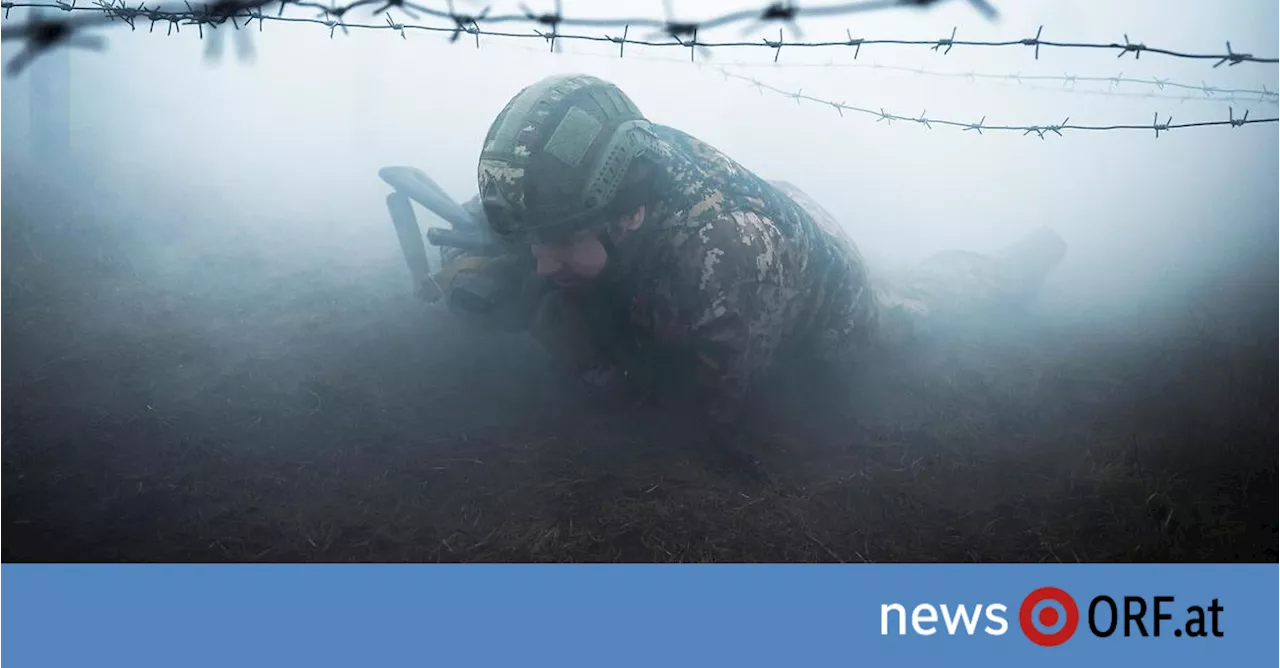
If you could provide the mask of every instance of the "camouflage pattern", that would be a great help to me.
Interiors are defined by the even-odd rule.
[[[634,156],[656,144],[639,109],[616,85],[590,75],[570,74],[547,77],[521,90],[497,116],[486,135],[477,168],[479,192],[493,230],[507,240],[562,237],[599,220],[613,193],[608,186],[616,185],[616,179],[593,179],[602,173],[620,178]]]
[[[878,314],[868,284],[866,269],[857,248],[830,216],[791,185],[765,181],[706,143],[672,128],[654,125],[653,130],[660,139],[660,162],[668,178],[666,193],[647,207],[644,223],[619,243],[602,276],[591,287],[585,306],[608,339],[630,339],[679,353],[696,371],[695,378],[710,395],[712,412],[730,417],[754,384],[780,359],[806,357],[835,361],[852,359],[872,341]]]
[[[750,391],[773,369],[807,361],[834,368],[864,359],[873,345],[899,344],[914,337],[930,318],[949,309],[973,311],[1024,300],[1061,256],[1061,240],[1050,231],[991,256],[955,251],[930,258],[901,279],[872,279],[856,246],[833,216],[792,184],[762,179],[708,144],[669,126],[646,124],[655,139],[662,189],[647,203],[643,223],[631,232],[600,228],[610,256],[604,272],[582,290],[561,291],[534,277],[514,292],[519,302],[500,310],[517,316],[554,359],[579,376],[622,376],[648,388],[671,369],[683,371],[667,388],[696,386],[714,418],[731,420]],[[516,124],[498,118],[487,140],[479,171],[480,196],[496,192],[508,207],[534,191],[542,201],[559,186],[571,198],[582,181],[559,164],[542,162],[537,148],[558,112],[532,104],[533,112],[549,114],[536,123]],[[529,98],[557,99],[602,82],[590,77],[553,77]],[[467,203],[474,216],[485,217],[491,208],[478,200]],[[535,227],[546,222],[516,218],[516,226]],[[505,264],[533,269],[527,257]],[[469,261],[465,253],[454,252],[452,263]],[[519,230],[509,230],[512,241],[522,236]],[[494,135],[515,135],[497,143]],[[502,115],[513,113],[514,99]],[[571,212],[573,202],[559,204]]]

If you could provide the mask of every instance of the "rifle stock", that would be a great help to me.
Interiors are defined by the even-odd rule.
[[[467,212],[453,200],[432,180],[422,171],[411,167],[389,166],[379,170],[379,177],[398,191],[403,193],[457,228],[466,229],[475,229],[478,225]]]

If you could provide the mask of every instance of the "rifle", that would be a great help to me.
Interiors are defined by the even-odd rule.
[[[502,249],[489,233],[484,221],[455,202],[425,173],[415,168],[400,166],[389,166],[378,170],[380,178],[395,189],[385,200],[405,259],[415,284],[417,294],[429,302],[438,301],[443,295],[431,272],[423,239],[411,202],[417,202],[450,224],[451,228],[427,228],[426,241],[434,246],[453,248],[479,255],[498,255]]]

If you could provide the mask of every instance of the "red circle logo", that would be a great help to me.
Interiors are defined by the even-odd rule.
[[[1054,587],[1042,587],[1030,593],[1021,604],[1019,611],[1019,624],[1024,634],[1033,642],[1042,646],[1057,646],[1067,641],[1076,631],[1079,620],[1079,611],[1073,598],[1064,591]]]

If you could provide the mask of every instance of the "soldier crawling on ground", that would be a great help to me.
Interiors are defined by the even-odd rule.
[[[765,375],[779,366],[844,368],[942,313],[1017,306],[1033,297],[1045,275],[1063,258],[1065,243],[1046,228],[996,255],[946,252],[919,264],[903,281],[872,280],[854,242],[827,212],[791,184],[763,179],[705,143],[679,130],[650,122],[617,86],[590,75],[562,75],[546,78],[520,91],[497,116],[486,136],[478,166],[478,195],[463,207],[494,243],[487,251],[444,249],[444,266],[423,287],[462,318],[484,326],[527,329],[570,375],[596,388],[616,388],[648,394],[679,388],[693,390],[692,401],[718,424],[737,420],[747,397]]]

